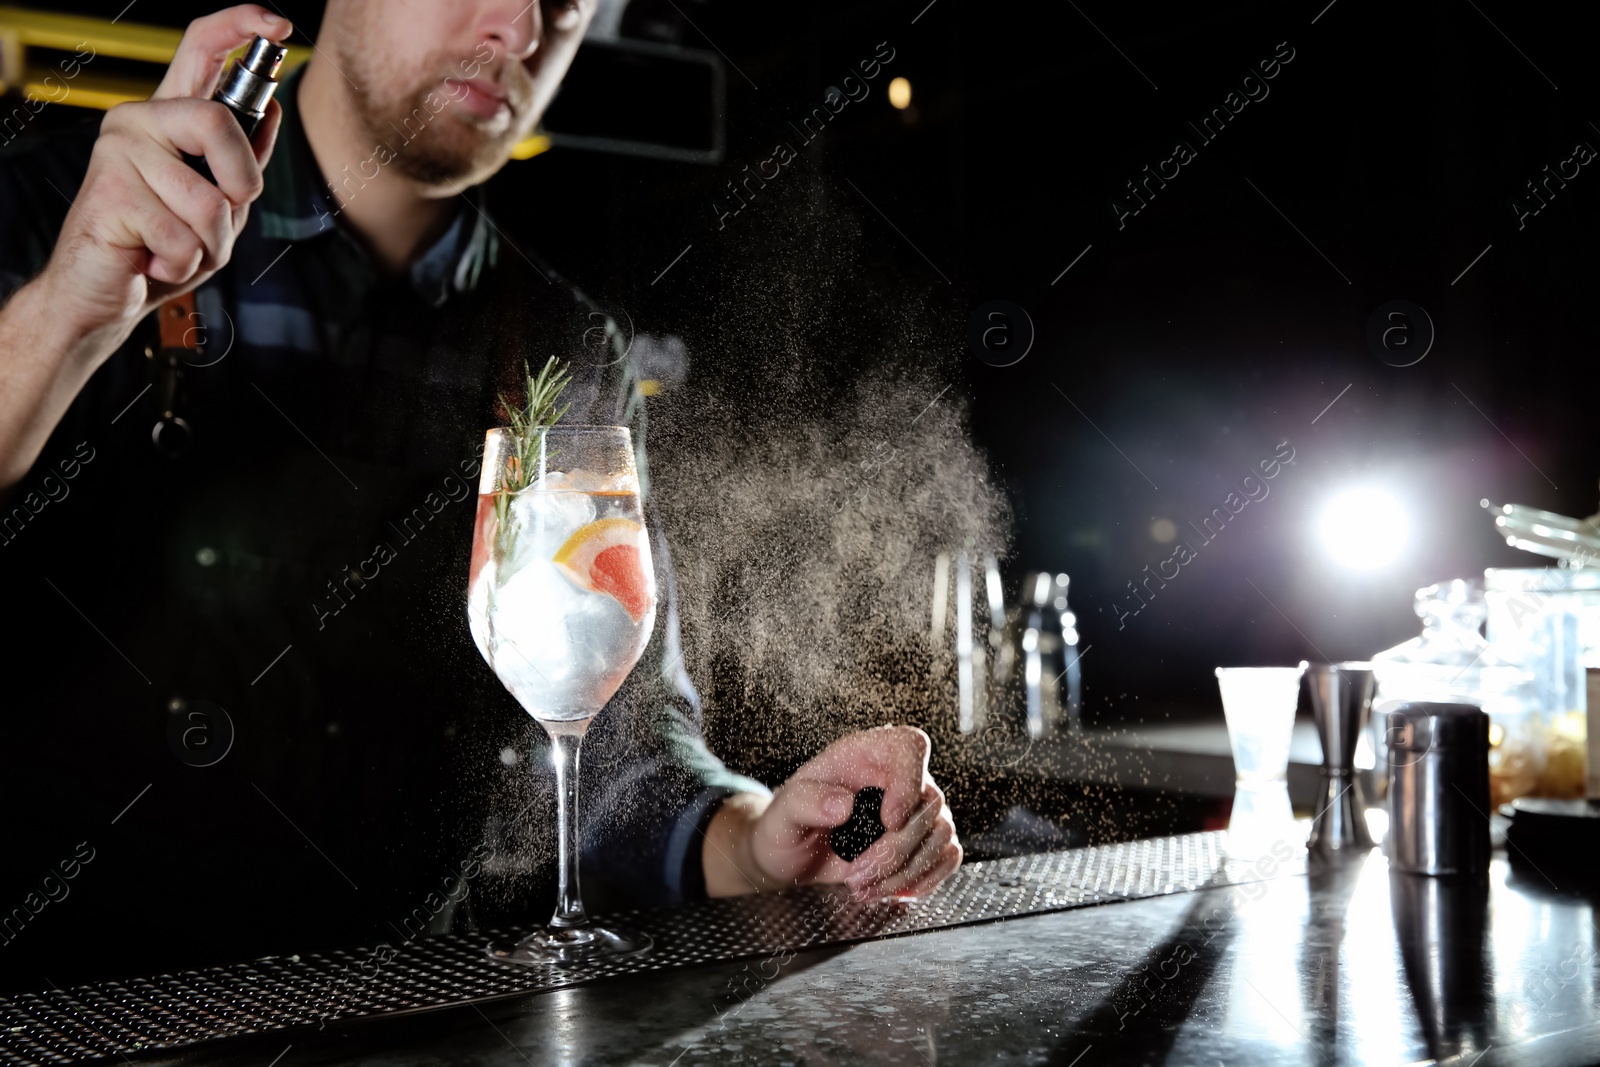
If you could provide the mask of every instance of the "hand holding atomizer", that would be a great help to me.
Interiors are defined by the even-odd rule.
[[[118,104],[106,113],[81,182],[61,194],[72,202],[46,265],[5,303],[6,395],[0,401],[0,486],[16,482],[39,456],[50,432],[87,381],[157,310],[195,290],[229,262],[252,205],[264,189],[263,172],[276,140],[279,113],[269,100],[281,42],[294,31],[289,21],[265,8],[246,3],[198,18],[188,26],[155,93],[149,99]],[[152,358],[174,343],[194,342],[199,324],[186,314],[164,314],[161,320],[178,334],[149,347]],[[153,392],[168,430],[178,426],[173,403]],[[168,449],[164,431],[155,444],[171,454],[185,434],[175,434]],[[230,66],[228,58],[242,46],[250,48],[243,63]],[[193,170],[188,159],[203,159],[207,178]],[[178,367],[202,365],[191,353]]]
[[[186,366],[204,366],[190,357],[198,350],[198,336],[204,336],[206,326],[196,310],[193,295],[184,294],[166,302],[159,311],[160,350],[155,356],[153,383],[160,415],[151,432],[152,444],[166,456],[177,459],[186,453],[195,430],[182,414]],[[229,108],[247,138],[253,140],[279,83],[275,79],[287,49],[257,34],[252,38],[243,56],[232,62],[211,98]],[[218,184],[204,158],[184,153],[183,160],[212,185]]]
[[[244,4],[195,20],[185,33],[159,86],[149,99],[121,104],[107,112],[82,182],[75,193],[50,261],[23,297],[40,308],[51,329],[34,347],[52,353],[71,370],[60,391],[69,396],[161,303],[196,288],[229,262],[235,241],[263,187],[263,170],[275,144],[278,117],[270,99],[282,47],[271,43],[292,33],[291,23],[263,8]],[[196,181],[189,159],[203,159],[209,182]],[[241,45],[249,48],[242,63],[227,60]]]
[[[287,51],[285,47],[257,35],[252,40],[243,56],[233,61],[211,99],[227,106],[239,123],[247,138],[253,139],[277,87],[276,76]],[[215,181],[203,158],[185,155],[185,160],[208,180]]]

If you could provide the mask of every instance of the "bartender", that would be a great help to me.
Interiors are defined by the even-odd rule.
[[[600,314],[569,282],[498,231],[480,191],[550,103],[595,11],[595,0],[330,0],[311,60],[284,81],[252,139],[213,94],[228,54],[257,35],[283,42],[292,26],[262,7],[238,5],[191,22],[153,99],[112,108],[99,127],[26,137],[0,158],[0,574],[8,617],[3,804],[16,828],[4,877],[14,896],[82,842],[95,854],[71,883],[77,899],[31,915],[56,927],[34,950],[91,952],[108,938],[180,964],[196,941],[209,957],[513,921],[543,921],[552,869],[553,786],[529,777],[545,761],[544,738],[479,659],[463,605],[482,433],[505,420],[495,398],[553,352],[572,363],[569,422],[631,424],[642,448],[640,373],[622,344],[592,344]],[[650,905],[814,883],[844,883],[865,896],[925,894],[958,867],[962,854],[919,729],[891,726],[837,738],[773,792],[723,767],[702,742],[696,693],[680,664],[668,535],[652,522],[663,603],[646,656],[593,728],[585,748],[585,895],[601,908]],[[883,843],[851,863],[827,843],[866,786],[882,788]],[[394,550],[375,574],[365,564],[379,540]],[[214,185],[183,159],[203,156]],[[8,929],[8,952],[30,935]]]

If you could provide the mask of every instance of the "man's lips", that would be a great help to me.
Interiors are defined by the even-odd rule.
[[[452,79],[460,88],[455,90],[451,95],[459,98],[457,103],[473,114],[485,119],[494,118],[504,110],[511,110],[509,98],[501,88],[493,82],[480,78],[471,79]]]

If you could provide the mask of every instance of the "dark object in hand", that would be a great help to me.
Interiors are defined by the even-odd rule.
[[[286,54],[287,48],[256,35],[244,55],[230,65],[212,98],[228,107],[238,121],[247,138],[252,138],[265,115],[267,107],[279,83],[275,80]],[[215,179],[203,157],[191,156],[184,152],[184,161],[214,185]]]
[[[872,844],[887,831],[881,820],[881,807],[884,791],[877,787],[867,787],[857,792],[851,815],[847,822],[833,829],[829,835],[829,842],[834,852],[847,862],[851,862],[867,851]]]

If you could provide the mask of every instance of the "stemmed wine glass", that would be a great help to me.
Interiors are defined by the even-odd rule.
[[[652,942],[642,933],[599,926],[586,916],[579,887],[578,775],[580,746],[588,726],[636,665],[649,639],[655,618],[655,583],[629,429],[618,426],[560,426],[534,429],[521,438],[505,427],[488,431],[475,521],[468,594],[469,627],[477,647],[500,681],[549,735],[558,793],[559,878],[557,904],[549,924],[516,943],[489,945],[491,959],[528,964],[560,964],[645,951]]]

